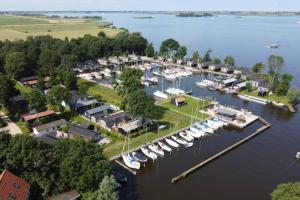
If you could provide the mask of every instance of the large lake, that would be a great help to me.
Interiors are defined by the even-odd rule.
[[[296,152],[300,150],[300,117],[299,112],[294,114],[269,106],[265,106],[254,103],[248,103],[227,94],[222,94],[197,87],[193,83],[203,77],[196,75],[182,81],[181,86],[185,89],[193,88],[193,96],[211,96],[222,104],[233,105],[240,108],[245,108],[262,117],[271,123],[272,127],[254,139],[198,171],[176,184],[171,184],[171,178],[197,163],[236,141],[246,136],[252,131],[259,126],[258,122],[242,131],[227,129],[219,131],[216,136],[206,138],[195,143],[194,147],[190,149],[180,149],[153,164],[149,164],[136,176],[130,176],[129,183],[121,192],[122,199],[140,199],[144,200],[163,199],[181,200],[186,199],[229,200],[261,200],[270,199],[269,195],[279,182],[300,181],[300,161],[296,161],[295,156]],[[300,87],[300,24],[296,23],[300,21],[300,17],[267,17],[251,16],[238,18],[234,16],[221,16],[210,18],[180,18],[170,15],[145,15],[154,17],[150,19],[137,19],[133,17],[144,15],[131,13],[90,13],[90,15],[100,14],[109,21],[113,21],[116,26],[140,32],[158,48],[161,41],[167,38],[174,38],[189,49],[189,55],[193,50],[198,50],[203,54],[209,48],[213,49],[213,56],[224,58],[227,54],[235,57],[237,63],[248,67],[259,61],[265,62],[270,54],[275,54],[283,56],[286,62],[284,71],[292,73],[295,79],[293,84]],[[269,49],[265,46],[273,42],[279,42],[281,48],[275,49]],[[63,15],[87,15],[84,13],[59,13]],[[157,88],[148,88],[149,93]],[[165,86],[172,84],[166,82]]]

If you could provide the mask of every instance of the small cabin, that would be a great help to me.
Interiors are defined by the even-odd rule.
[[[187,104],[184,97],[180,96],[178,97],[176,97],[171,99],[171,103],[178,107],[183,106]]]

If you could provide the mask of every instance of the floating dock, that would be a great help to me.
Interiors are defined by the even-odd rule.
[[[190,174],[199,169],[205,166],[211,162],[231,151],[250,140],[256,136],[263,132],[267,129],[271,127],[271,124],[270,124],[265,120],[261,118],[258,119],[265,125],[256,130],[256,131],[247,137],[232,145],[218,153],[211,157],[207,159],[193,167],[184,172],[178,176],[174,177],[171,181],[173,183],[175,183],[182,179],[186,177]]]

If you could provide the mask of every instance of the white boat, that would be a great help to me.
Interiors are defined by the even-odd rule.
[[[143,155],[141,153],[137,152],[133,151],[135,152],[132,152],[132,157],[136,160],[140,162],[144,162],[143,163],[147,162],[147,158]]]
[[[171,152],[172,151],[171,147],[170,147],[162,142],[158,142],[158,145],[164,150],[168,152]]]
[[[189,130],[185,130],[186,133],[191,136],[198,139],[202,137],[201,134],[193,132],[194,131]]]
[[[184,139],[189,142],[193,141],[194,139],[194,137],[190,135],[185,132],[180,132],[179,135]]]
[[[185,91],[177,88],[171,88],[173,87],[169,88],[165,91],[169,94],[174,95],[178,95],[185,94]]]
[[[149,147],[148,148],[155,153],[160,156],[164,156],[164,151],[161,149],[155,144],[151,144],[147,146]]]
[[[210,123],[209,123],[206,121],[202,122],[204,125],[214,130],[217,130],[219,127],[214,124]]]
[[[166,143],[167,143],[171,146],[177,148],[179,147],[178,143],[177,143],[174,141],[170,139],[166,138],[165,139]]]
[[[206,79],[203,80],[199,82],[196,82],[196,85],[200,87],[206,87],[214,85],[214,82]]]
[[[153,152],[152,152],[146,148],[143,148],[142,146],[141,150],[144,155],[153,160],[153,161],[157,159],[157,155]]]
[[[272,43],[272,44],[265,46],[268,48],[278,48],[280,46],[276,43]]]
[[[296,158],[299,159],[300,159],[300,152],[297,152],[296,154]]]
[[[185,144],[184,147],[187,148],[192,147],[194,143],[193,142],[189,142]]]
[[[211,120],[207,120],[207,123],[215,126],[218,128],[221,128],[225,125],[222,123]]]
[[[158,83],[158,81],[157,77],[150,77],[152,78],[147,78],[147,81],[154,83]]]
[[[228,123],[224,121],[217,118],[213,118],[212,120],[216,122],[222,123],[224,127],[225,126],[228,126]]]
[[[170,137],[176,142],[183,145],[187,144],[187,142],[186,141],[179,138],[174,135]]]
[[[140,163],[137,161],[132,157],[128,154],[123,154],[122,157],[123,160],[127,167],[128,166],[129,168],[136,169],[140,169]]]
[[[168,95],[161,91],[158,90],[154,92],[153,95],[158,98],[164,99],[168,99]]]
[[[207,133],[213,134],[214,132],[214,130],[208,127],[201,123],[199,123],[195,125],[197,126],[196,127]]]
[[[195,134],[199,135],[200,137],[204,137],[206,135],[204,131],[201,131],[203,130],[192,126],[190,127],[190,131],[194,133]]]

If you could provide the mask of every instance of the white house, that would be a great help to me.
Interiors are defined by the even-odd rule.
[[[48,134],[55,132],[57,132],[58,129],[63,127],[67,125],[67,123],[65,119],[61,119],[61,120],[54,121],[49,123],[34,127],[33,130],[34,135],[39,136],[45,135]]]

